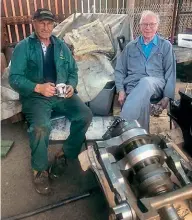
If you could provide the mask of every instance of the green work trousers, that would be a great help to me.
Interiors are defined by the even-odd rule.
[[[59,113],[63,113],[71,122],[70,133],[69,137],[64,141],[63,149],[66,157],[72,159],[76,159],[80,152],[83,142],[85,139],[85,134],[91,122],[92,118],[92,113],[90,109],[86,106],[75,93],[71,98],[60,98],[55,96],[49,98],[39,95],[22,100],[23,111],[30,126],[28,130],[29,134],[29,138],[31,151],[31,162],[33,170],[42,171],[48,169],[48,152],[47,152],[49,141],[49,137],[51,129],[51,124],[50,119],[52,110],[53,110]]]

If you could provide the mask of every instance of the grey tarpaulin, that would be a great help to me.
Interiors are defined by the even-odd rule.
[[[103,25],[112,43],[113,47],[115,51],[116,52],[118,48],[117,37],[123,35],[125,36],[126,43],[132,40],[133,39],[133,35],[130,18],[131,17],[126,14],[108,14],[100,13],[96,14],[88,13],[84,14],[78,13],[72,15],[65,20],[61,23],[54,29],[53,34],[57,36],[62,39],[63,39],[66,34],[66,33],[70,32],[74,29],[76,29],[82,26],[93,22],[97,20],[98,19]],[[98,34],[99,34],[100,29],[99,31],[98,29]],[[100,36],[98,35],[98,40]]]
[[[6,119],[13,116],[14,115],[20,112],[21,112],[21,105],[19,101],[19,97],[18,93],[13,90],[10,86],[8,82],[9,67],[7,67],[4,72],[2,76],[1,83],[1,120]]]
[[[78,94],[83,101],[86,102],[90,101],[96,97],[99,92],[103,89],[107,82],[114,80],[113,69],[110,63],[110,62],[106,56],[102,54],[91,53],[91,54],[82,55],[78,58],[77,63],[79,69],[78,74],[79,81],[78,84],[77,88]]]
[[[82,14],[78,13],[72,15],[61,23],[54,29],[53,34],[62,39],[68,44],[73,45],[74,49],[74,55],[77,61],[77,64],[79,68],[79,83],[77,88],[79,92],[79,95],[85,102],[90,101],[98,95],[108,81],[114,80],[113,69],[111,62],[107,57],[114,58],[118,50],[117,37],[124,34],[126,42],[132,40],[132,33],[130,23],[129,16],[125,14],[88,14]]]

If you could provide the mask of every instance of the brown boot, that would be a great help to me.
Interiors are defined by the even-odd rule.
[[[49,176],[47,171],[38,171],[34,170],[33,173],[33,184],[34,182],[35,189],[39,194],[48,195],[52,192],[51,188],[50,187],[49,180]]]

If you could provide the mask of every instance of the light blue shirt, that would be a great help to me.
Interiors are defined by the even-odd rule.
[[[147,58],[147,60],[150,55],[151,51],[155,44],[157,47],[158,42],[157,35],[155,35],[153,39],[154,40],[152,40],[147,44],[144,43],[144,40],[142,36],[140,38],[140,43],[142,47],[142,50],[146,58]]]

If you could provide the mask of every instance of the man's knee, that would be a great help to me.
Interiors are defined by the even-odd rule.
[[[82,113],[80,119],[79,117],[78,121],[85,125],[89,126],[92,120],[93,115],[90,109],[88,107],[87,110]]]
[[[29,127],[29,131],[31,134],[31,132],[35,134],[35,136],[45,136],[49,135],[49,134],[51,130],[51,124],[49,123],[43,123],[39,124],[33,124]]]
[[[150,88],[153,84],[152,81],[152,77],[144,77],[140,79],[139,84],[143,85],[141,86],[146,86],[146,88]]]
[[[90,125],[91,122],[93,117],[92,111],[88,108],[86,113],[83,118],[85,119],[83,119],[85,123]]]
[[[153,95],[155,92],[156,88],[155,84],[156,85],[154,82],[154,78],[152,77],[144,77],[140,79],[139,84],[139,88],[142,88],[142,96],[147,97]]]

